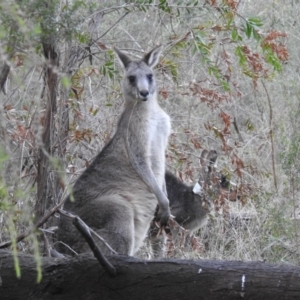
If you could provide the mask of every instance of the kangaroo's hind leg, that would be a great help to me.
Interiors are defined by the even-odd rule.
[[[82,220],[96,232],[119,254],[130,255],[134,255],[134,214],[131,206],[123,197],[116,195],[109,195],[96,200],[91,201],[88,205],[82,207],[78,213]],[[104,255],[109,255],[113,253],[100,241],[96,237],[94,238]]]

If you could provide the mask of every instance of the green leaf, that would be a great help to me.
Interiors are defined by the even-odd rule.
[[[265,45],[262,47],[263,53],[264,51],[266,61],[273,67],[275,71],[282,71],[282,66],[279,59],[278,58],[269,45]]]
[[[247,37],[250,38],[251,36],[251,32],[252,34],[253,29],[248,22],[247,24],[246,22],[246,25],[244,29]]]
[[[260,27],[264,24],[263,23],[258,17],[251,17],[253,18],[249,18],[247,21],[248,23],[254,26]]]
[[[169,70],[172,75],[174,81],[177,82],[178,74],[178,67],[174,61],[170,60],[164,60],[163,63],[165,67]]]
[[[251,120],[249,119],[247,119],[245,123],[245,125],[249,131],[253,131],[255,128],[255,127]]]
[[[232,30],[231,34],[232,38],[233,41],[237,41],[238,37],[238,32],[236,28],[234,27]]]
[[[220,81],[222,86],[222,88],[225,90],[223,91],[229,92],[230,91],[230,87],[227,81],[222,80]]]
[[[41,27],[37,24],[35,24],[33,30],[36,35],[40,35],[42,32],[42,31]]]
[[[105,66],[102,66],[101,69],[102,74],[105,76],[106,74],[106,70]]]
[[[255,40],[260,41],[261,39],[261,37],[256,30],[253,30],[253,36]]]
[[[64,87],[67,89],[70,88],[71,84],[71,81],[69,77],[65,76],[64,75],[61,79],[61,83],[63,86]]]
[[[241,65],[245,65],[245,64],[247,60],[245,55],[241,46],[237,46],[235,50],[235,53],[239,59],[239,64]]]
[[[261,37],[258,32],[260,26],[261,27],[263,25],[262,21],[258,18],[257,17],[253,17],[246,20],[246,24],[244,26],[244,30],[247,37],[250,38],[252,34],[254,38],[254,39],[258,41],[262,40],[261,39]]]

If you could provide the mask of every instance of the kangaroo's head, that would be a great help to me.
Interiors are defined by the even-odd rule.
[[[139,100],[146,101],[151,98],[156,96],[156,85],[155,78],[153,72],[153,68],[158,62],[162,46],[158,46],[145,55],[141,60],[136,61],[131,59],[125,54],[118,49],[114,48],[114,50],[122,64],[125,70],[125,74],[123,80],[122,89],[123,87],[123,94],[126,101]]]

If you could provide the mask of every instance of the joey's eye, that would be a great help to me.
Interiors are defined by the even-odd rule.
[[[150,83],[151,81],[152,83],[153,78],[153,74],[148,74],[147,77]]]
[[[135,76],[129,76],[128,79],[131,84],[134,84],[135,82]]]

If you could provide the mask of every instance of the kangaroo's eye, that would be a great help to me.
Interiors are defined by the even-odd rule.
[[[153,74],[148,74],[147,77],[150,83],[151,81],[152,83],[153,78]]]
[[[134,84],[135,82],[135,76],[129,76],[128,79],[131,84]]]

